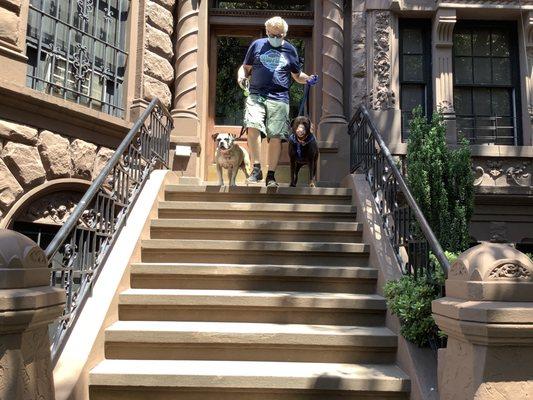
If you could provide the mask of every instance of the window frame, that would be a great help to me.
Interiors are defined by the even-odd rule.
[[[474,112],[474,101],[473,90],[477,88],[486,88],[491,90],[491,99],[490,104],[492,109],[492,89],[508,89],[511,93],[511,112],[515,114],[509,117],[515,119],[514,134],[514,143],[511,145],[522,145],[523,140],[522,121],[522,109],[520,79],[520,62],[513,62],[521,60],[518,45],[518,30],[516,21],[464,20],[460,20],[455,24],[452,41],[453,42],[457,30],[468,30],[472,33],[477,30],[488,29],[502,29],[507,31],[509,35],[509,54],[511,78],[510,84],[478,83],[456,83],[456,57],[487,58],[492,60],[500,57],[491,55],[487,56],[476,55],[466,56],[456,55],[456,49],[454,44],[452,48],[453,93],[455,99],[455,88],[470,89],[472,94],[471,98],[472,114],[472,118],[476,119],[476,115]],[[474,142],[470,144],[484,144]],[[503,145],[498,143],[492,143],[495,145]],[[492,61],[491,64],[491,76],[492,74]],[[457,110],[455,110],[456,117],[457,119]],[[474,69],[471,74],[475,74]]]
[[[405,143],[408,139],[408,133],[404,129],[404,114],[409,111],[403,111],[402,104],[402,96],[403,86],[412,85],[424,85],[424,90],[425,104],[423,104],[426,117],[430,119],[433,112],[433,90],[432,67],[432,46],[431,29],[432,23],[430,19],[422,18],[418,19],[406,18],[400,18],[398,22],[398,49],[399,71],[399,86],[400,90],[399,97],[401,116],[401,141]],[[423,70],[423,81],[407,81],[403,79],[404,67],[403,63],[404,53],[403,51],[404,45],[402,30],[412,28],[421,29],[422,35],[423,49],[422,58],[424,63]]]

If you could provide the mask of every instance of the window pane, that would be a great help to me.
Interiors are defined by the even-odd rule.
[[[492,56],[510,56],[510,52],[509,33],[503,30],[493,30],[491,37],[492,41]]]
[[[472,115],[472,95],[470,89],[456,88],[454,90],[454,105],[457,115]]]
[[[423,107],[423,111],[425,111],[425,89],[423,85],[402,85],[401,90],[401,105],[402,111],[411,112],[416,106],[420,105]]]
[[[490,56],[490,30],[480,30],[474,32],[472,36],[473,54],[479,56]]]
[[[474,139],[473,138],[473,134],[474,130],[473,131],[474,122],[472,118],[470,117],[463,117],[461,118],[457,118],[457,128],[458,136],[460,137],[464,137],[470,140]]]
[[[403,55],[403,81],[409,81],[424,82],[423,58],[422,54],[418,56],[408,55]]]
[[[511,91],[508,89],[492,89],[492,107],[493,115],[498,116],[508,116],[512,115],[512,110]]]
[[[479,84],[491,84],[491,69],[490,58],[480,58],[476,57],[474,60],[474,83]]]
[[[478,115],[487,116],[492,115],[491,110],[491,92],[489,88],[477,88],[473,90],[473,96],[474,114]]]
[[[492,59],[493,75],[493,84],[510,85],[511,83],[511,62],[509,58],[496,58]]]
[[[455,57],[455,65],[454,78],[456,83],[461,84],[467,84],[472,83],[472,58],[468,57]]]
[[[453,38],[453,42],[454,50],[455,54],[459,56],[467,56],[472,54],[471,50],[472,44],[472,38],[470,33],[466,31],[459,32],[455,33]]]
[[[422,31],[419,29],[403,29],[401,33],[402,37],[403,53],[406,54],[423,54],[423,48]]]

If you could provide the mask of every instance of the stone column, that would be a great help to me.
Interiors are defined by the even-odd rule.
[[[345,175],[339,172],[348,172],[349,167],[348,160],[348,137],[346,133],[347,123],[344,113],[344,94],[343,90],[344,80],[344,0],[324,0],[323,5],[323,16],[322,23],[323,31],[322,54],[322,111],[318,129],[320,141],[335,143],[338,153],[322,153],[320,159],[319,178],[323,183],[334,182],[339,182]]]
[[[525,38],[525,48],[526,56],[525,58],[527,71],[526,76],[527,109],[528,111],[530,127],[524,127],[524,145],[532,145],[533,136],[528,142],[527,132],[531,132],[531,122],[533,122],[533,13],[531,11],[523,16],[523,34]]]
[[[433,71],[433,81],[435,82],[434,99],[434,105],[443,112],[445,121],[447,126],[447,143],[456,145],[457,141],[455,114],[453,102],[453,32],[456,21],[456,13],[455,9],[438,9],[433,21],[432,37]]]
[[[530,399],[533,389],[533,263],[526,255],[507,245],[499,244],[482,244],[470,249],[461,255],[452,266],[446,285],[446,297],[433,301],[432,308],[435,320],[441,330],[448,335],[447,348],[439,350],[438,366],[440,400],[487,400],[504,399],[523,400]]]
[[[177,22],[175,42],[175,74],[173,108],[171,112],[174,119],[174,129],[172,135],[172,141],[176,146],[174,168],[183,171],[184,176],[197,177],[199,170],[200,134],[200,122],[198,116],[198,83],[197,79],[198,63],[199,14],[200,8],[199,0],[177,0]]]
[[[49,286],[50,273],[44,253],[35,243],[25,236],[10,230],[0,229],[0,399],[20,400],[31,399],[53,400],[55,398],[50,353],[50,344],[48,332],[48,324],[61,315],[65,301],[65,291]]]
[[[26,30],[29,0],[6,0],[1,2],[0,7],[0,64],[2,67],[2,79],[21,85],[26,85],[27,58],[25,54],[26,40]]]

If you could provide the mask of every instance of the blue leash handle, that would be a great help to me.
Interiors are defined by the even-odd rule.
[[[298,116],[304,116],[304,111],[306,116],[307,115],[309,114],[309,95],[310,85],[306,82],[304,89],[304,94],[302,99],[300,103],[299,109]]]

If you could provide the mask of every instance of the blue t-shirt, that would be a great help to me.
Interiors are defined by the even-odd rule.
[[[294,46],[285,40],[281,47],[272,47],[266,38],[255,40],[250,46],[244,60],[243,65],[252,65],[252,72],[250,86],[250,93],[260,95],[273,100],[289,103],[289,89],[291,82],[291,73],[300,73],[301,69],[297,52]]]

